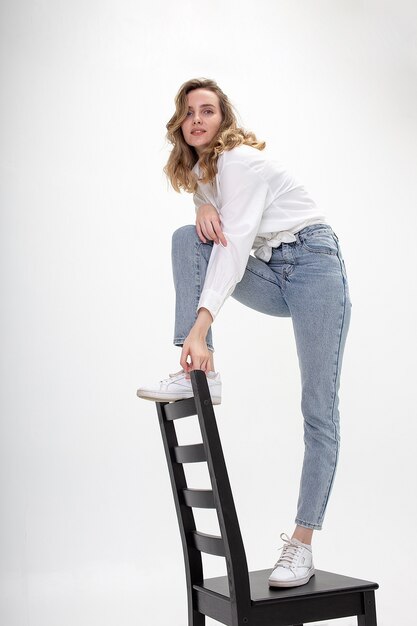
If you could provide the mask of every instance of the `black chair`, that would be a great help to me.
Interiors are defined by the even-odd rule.
[[[191,376],[194,398],[169,403],[156,402],[181,535],[185,562],[188,602],[188,626],[205,626],[205,615],[230,626],[301,626],[305,623],[357,615],[358,626],[377,626],[374,593],[379,584],[319,570],[304,586],[288,588],[269,588],[268,579],[272,569],[248,572],[246,557],[206,377],[202,370],[193,370]],[[197,414],[203,443],[191,445],[179,445],[174,420]],[[183,463],[207,462],[212,490],[189,489],[187,485]],[[210,535],[196,530],[193,507],[216,509],[221,536]],[[204,579],[201,552],[226,557],[227,576]]]

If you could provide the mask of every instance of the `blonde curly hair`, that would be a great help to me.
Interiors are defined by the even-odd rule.
[[[182,131],[181,126],[187,115],[188,109],[187,95],[190,91],[200,88],[209,89],[218,95],[222,116],[222,121],[217,134],[209,145],[203,152],[200,158],[200,171],[202,176],[200,181],[204,184],[213,180],[217,172],[217,159],[221,153],[242,144],[247,144],[262,151],[266,146],[266,142],[259,142],[253,132],[246,131],[237,125],[237,121],[233,105],[214,80],[203,78],[197,78],[186,81],[180,88],[175,98],[175,113],[166,125],[167,131],[166,139],[174,146],[163,170],[172,186],[178,193],[182,190],[193,194],[197,188],[197,177],[192,169],[199,159],[196,150],[185,142]]]

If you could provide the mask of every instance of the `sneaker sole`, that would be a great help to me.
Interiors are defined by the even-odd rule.
[[[309,582],[310,578],[314,575],[315,575],[315,570],[313,569],[308,575],[301,579],[296,580],[292,581],[277,581],[269,580],[269,586],[276,587],[291,587],[300,586],[305,584]]]
[[[160,393],[146,392],[140,393],[138,389],[137,396],[140,398],[147,400],[163,402],[169,402],[181,400],[186,399],[193,397],[192,394],[186,396],[182,395],[168,394],[165,395]],[[221,397],[211,396],[212,404],[215,405],[221,404]]]

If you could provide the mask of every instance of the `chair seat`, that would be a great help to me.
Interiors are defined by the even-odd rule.
[[[360,591],[373,590],[379,588],[377,583],[345,576],[321,570],[315,570],[315,574],[308,583],[300,586],[288,588],[283,588],[269,587],[268,579],[273,569],[268,569],[249,572],[251,599],[252,603],[263,602],[274,602],[284,598],[287,599],[295,597],[300,598],[304,596],[311,596],[328,593],[341,593],[353,591]],[[199,589],[203,591],[212,591],[229,599],[229,588],[227,576],[222,576],[213,578],[205,579],[202,586],[194,585],[194,589]]]
[[[377,583],[336,574],[320,570],[316,570],[314,575],[306,585],[288,588],[269,588],[268,581],[271,569],[249,572],[251,604],[250,626],[290,626],[318,621],[336,619],[353,615],[364,615],[367,609],[363,603],[372,602],[369,592],[373,593],[378,587]],[[193,588],[196,595],[196,605],[201,613],[230,626],[232,625],[231,606],[227,576],[205,579],[203,585],[194,584]],[[367,623],[361,619],[360,624]]]

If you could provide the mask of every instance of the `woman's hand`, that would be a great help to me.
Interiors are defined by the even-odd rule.
[[[207,346],[205,339],[200,335],[191,331],[190,332],[183,344],[180,362],[181,366],[187,374],[186,378],[189,378],[189,372],[195,369],[200,369],[206,372],[210,370],[210,365],[211,353]],[[191,359],[191,363],[186,362],[189,355]]]
[[[215,207],[210,204],[203,204],[198,208],[196,218],[196,227],[197,233],[202,242],[206,244],[206,239],[212,240],[218,245],[220,241],[224,246],[227,246],[227,241],[222,231],[220,217]]]
[[[197,318],[183,344],[180,363],[187,375],[186,378],[189,378],[189,371],[196,369],[200,369],[206,372],[210,371],[211,359],[211,352],[208,348],[205,339],[209,329],[213,321],[213,317],[209,310],[204,307],[200,307],[198,311]],[[186,362],[189,355],[191,359],[191,363]]]

